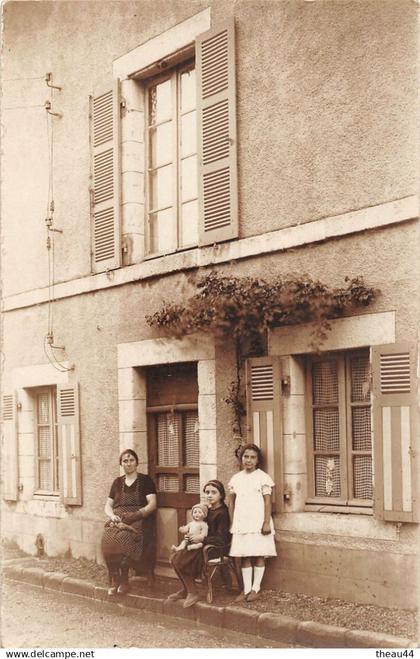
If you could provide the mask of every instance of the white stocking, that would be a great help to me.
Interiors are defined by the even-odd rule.
[[[259,592],[261,586],[261,582],[264,574],[265,568],[265,566],[260,567],[256,566],[254,566],[254,576],[253,581],[252,588],[255,592]]]
[[[247,594],[251,591],[252,575],[252,567],[243,567],[242,569],[242,573],[244,588],[244,593]]]

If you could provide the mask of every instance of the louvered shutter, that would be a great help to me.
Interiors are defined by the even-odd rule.
[[[265,470],[272,478],[275,483],[274,498],[275,509],[278,513],[283,507],[283,445],[281,397],[281,378],[280,359],[273,357],[263,357],[247,359],[247,403],[248,441],[255,444],[261,448],[265,462]]]
[[[57,385],[57,413],[59,444],[60,472],[60,488],[63,498],[63,502],[68,505],[82,505],[81,461],[80,436],[79,425],[79,410],[78,387],[67,385]]]
[[[234,38],[234,25],[232,21],[226,28],[211,30],[200,35],[196,41],[198,145],[199,161],[199,240],[201,246],[237,237],[238,232],[237,183],[236,143],[235,53]]]
[[[120,180],[120,104],[119,81],[115,80],[113,88],[91,97],[90,115],[91,119],[91,149],[92,153],[91,172],[92,179],[91,202],[92,226],[92,268],[94,272],[102,272],[119,267],[121,263],[120,206],[121,201]]]
[[[2,451],[3,483],[3,499],[10,501],[16,501],[18,497],[18,442],[17,427],[16,404],[16,398],[14,394],[7,394],[3,396],[2,405]]]
[[[375,469],[374,476],[374,505],[375,515],[381,519],[397,522],[420,522],[419,509],[419,500],[418,465],[416,441],[416,392],[417,394],[415,347],[410,344],[396,344],[372,347],[373,385],[373,424]]]

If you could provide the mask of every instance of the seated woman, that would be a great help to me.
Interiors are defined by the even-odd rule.
[[[109,595],[120,594],[125,594],[129,591],[128,578],[129,567],[133,568],[137,574],[152,573],[155,565],[156,545],[155,515],[156,507],[156,489],[151,477],[137,472],[138,456],[131,448],[122,452],[119,460],[126,474],[115,479],[112,484],[105,506],[105,512],[109,519],[106,524],[102,538],[102,551],[108,569],[110,581]]]
[[[225,503],[225,490],[223,484],[217,480],[211,480],[204,486],[203,490],[206,496],[208,508],[207,522],[208,526],[208,534],[204,540],[204,545],[229,546],[231,539],[229,529],[230,525],[228,508]],[[182,549],[177,551],[170,557],[170,561],[176,573],[182,584],[182,589],[170,595],[168,599],[173,600],[186,599],[182,607],[187,608],[194,605],[199,599],[194,579],[201,577],[203,566],[203,549],[190,550]],[[199,542],[200,538],[192,534],[187,538],[191,543]]]

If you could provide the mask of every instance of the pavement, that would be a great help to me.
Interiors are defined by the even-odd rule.
[[[166,616],[188,620],[199,625],[210,625],[228,631],[251,635],[255,638],[271,640],[280,643],[292,644],[309,648],[368,648],[381,649],[404,648],[417,648],[418,644],[410,639],[369,631],[351,629],[318,623],[313,621],[301,621],[291,617],[272,613],[263,613],[234,606],[224,606],[210,605],[201,601],[189,609],[184,609],[180,601],[170,601],[162,597],[152,597],[130,593],[124,596],[108,596],[107,589],[83,580],[72,578],[63,573],[47,572],[40,568],[25,566],[25,562],[20,559],[10,559],[3,562],[3,577],[9,580],[25,583],[50,591],[59,591],[71,597],[82,597],[98,601],[112,603],[117,607],[124,606],[131,610],[146,611]]]
[[[258,649],[287,649],[297,647],[289,644],[281,644],[273,641],[203,625],[169,616],[159,616],[154,613],[71,595],[58,591],[47,590],[21,582],[4,579],[1,586],[2,601],[6,604],[2,607],[1,626],[1,637],[2,647],[12,650],[26,648],[74,648],[93,649],[118,647],[125,650],[131,648],[164,649],[206,648],[227,650],[225,648]],[[160,652],[160,657],[168,656]],[[122,657],[132,656],[123,653]],[[141,657],[138,652],[135,657]]]

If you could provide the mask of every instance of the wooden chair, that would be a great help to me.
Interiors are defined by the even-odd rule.
[[[241,575],[234,558],[229,556],[230,545],[218,546],[209,544],[204,546],[203,551],[204,559],[203,576],[207,584],[207,595],[206,599],[209,604],[213,602],[213,580],[216,574],[220,571],[222,578],[227,576],[229,580],[228,589],[232,590],[231,577],[232,573],[234,574],[238,588],[242,591],[242,580]]]

